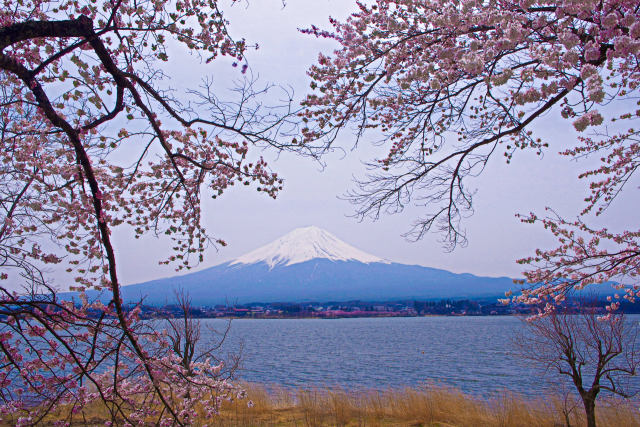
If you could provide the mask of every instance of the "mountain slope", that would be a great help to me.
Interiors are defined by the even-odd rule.
[[[364,300],[423,299],[450,298],[498,297],[514,287],[511,279],[480,277],[469,274],[456,274],[443,270],[414,265],[393,263],[355,248],[322,229],[315,227],[307,227],[294,230],[273,242],[246,254],[230,262],[215,266],[199,272],[122,287],[122,295],[125,302],[136,302],[142,300],[147,304],[162,305],[173,302],[175,288],[187,291],[196,305],[210,305],[227,303],[273,302],[334,301],[360,299]]]
[[[455,274],[447,271],[413,265],[390,263],[364,263],[356,261],[334,261],[318,258],[288,266],[271,267],[265,262],[243,265],[226,263],[197,273],[122,287],[123,300],[131,302],[143,299],[147,304],[160,305],[172,302],[174,288],[185,289],[197,305],[208,305],[224,303],[320,301],[371,300],[454,298],[500,296],[514,287],[511,279],[480,277],[468,274]]]

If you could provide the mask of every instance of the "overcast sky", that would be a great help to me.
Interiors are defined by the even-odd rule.
[[[354,207],[338,197],[352,187],[352,176],[361,176],[364,169],[360,161],[370,159],[380,149],[367,144],[367,138],[353,151],[352,135],[344,133],[340,143],[347,149],[346,156],[339,154],[328,155],[324,169],[313,161],[285,153],[277,158],[273,152],[264,152],[271,165],[285,180],[285,186],[277,200],[270,199],[252,189],[234,188],[217,200],[204,202],[205,224],[212,235],[228,241],[228,247],[208,251],[201,269],[227,261],[269,242],[297,227],[315,225],[325,229],[353,246],[370,253],[400,263],[415,264],[480,275],[518,277],[523,269],[514,260],[529,254],[536,248],[552,245],[554,241],[536,226],[521,224],[514,214],[535,211],[541,214],[545,206],[552,206],[562,214],[574,217],[588,191],[576,176],[589,164],[572,162],[555,154],[575,141],[575,133],[570,124],[552,115],[540,118],[536,131],[553,144],[542,160],[532,152],[519,152],[509,166],[498,154],[492,159],[483,175],[472,183],[478,188],[475,198],[475,214],[465,222],[470,244],[449,254],[444,251],[436,233],[416,243],[407,242],[401,235],[421,211],[412,207],[402,214],[382,218],[376,222],[359,222],[350,216]],[[329,52],[335,44],[300,34],[298,29],[314,24],[328,28],[328,17],[345,18],[354,7],[351,0],[287,0],[285,8],[280,0],[254,0],[249,4],[240,2],[225,8],[233,36],[261,44],[259,50],[247,52],[251,69],[263,80],[293,87],[300,98],[310,83],[305,71],[315,60],[319,51]],[[131,284],[175,274],[171,268],[157,266],[157,261],[169,247],[169,242],[148,238],[138,241],[125,232],[117,231],[115,236],[120,276],[124,284]],[[172,86],[188,86],[201,76],[213,74],[223,95],[227,79],[234,71],[225,61],[209,66],[201,65],[196,58],[174,53],[168,70],[172,75]],[[619,226],[632,223],[635,215],[628,201],[619,200],[609,213]]]

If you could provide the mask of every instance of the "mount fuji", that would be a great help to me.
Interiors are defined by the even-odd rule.
[[[231,262],[231,265],[242,264],[253,264],[263,262],[268,264],[270,268],[280,265],[288,266],[314,259],[324,258],[333,261],[355,261],[366,264],[373,263],[390,263],[384,259],[368,254],[340,240],[330,233],[315,226],[296,229],[271,243],[257,249],[242,256]]]
[[[328,232],[316,226],[296,229],[266,245],[228,262],[194,273],[121,287],[124,302],[136,302],[142,300],[149,305],[163,305],[174,301],[174,289],[184,289],[196,305],[209,305],[229,303],[273,302],[338,301],[358,300],[377,301],[415,299],[500,297],[507,291],[515,287],[511,279],[506,277],[494,278],[452,273],[444,270],[415,265],[406,265],[392,262],[367,253],[344,242]]]

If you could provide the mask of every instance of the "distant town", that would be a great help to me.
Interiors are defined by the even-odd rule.
[[[319,303],[315,302],[301,303],[260,303],[206,306],[193,305],[189,313],[192,318],[270,318],[274,319],[285,318],[330,318],[381,317],[410,317],[435,315],[446,316],[481,316],[531,314],[532,306],[518,305],[503,305],[493,298],[482,300],[458,300],[446,299],[427,301],[412,300],[379,302],[353,301]],[[143,317],[179,317],[183,315],[182,309],[176,305],[167,305],[163,307],[142,306],[142,313]],[[638,312],[638,307],[632,304],[623,304],[622,308],[626,313]],[[602,311],[604,312],[605,301],[602,301]]]

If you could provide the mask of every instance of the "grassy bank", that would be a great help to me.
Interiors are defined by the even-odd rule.
[[[328,389],[302,389],[294,390],[251,384],[245,386],[253,405],[249,407],[246,400],[225,403],[219,416],[212,419],[200,418],[193,424],[225,427],[238,426],[484,426],[490,427],[545,426],[554,427],[567,425],[566,410],[567,406],[561,396],[547,396],[536,399],[529,399],[513,394],[505,393],[489,399],[478,398],[448,387],[436,386],[380,391],[373,390],[356,392]],[[638,401],[615,401],[603,399],[599,402],[597,417],[599,426],[640,426],[640,410]],[[106,420],[106,411],[96,405],[75,416],[72,426],[103,425]],[[581,406],[575,401],[576,407],[567,415],[571,426],[585,425]],[[69,416],[63,411],[52,415],[46,420],[45,425]]]
[[[407,388],[399,390],[350,392],[321,389],[289,391],[276,388],[267,389],[263,386],[248,385],[248,393],[255,406],[248,408],[245,402],[235,402],[224,407],[221,416],[209,425],[225,426],[420,426],[566,426],[564,399],[559,396],[542,398],[534,400],[506,393],[490,399],[476,398],[451,388],[433,386],[419,389]],[[637,403],[602,400],[597,414],[599,426],[640,426],[640,414]],[[569,421],[572,426],[585,425],[581,406],[577,406],[569,415]]]

